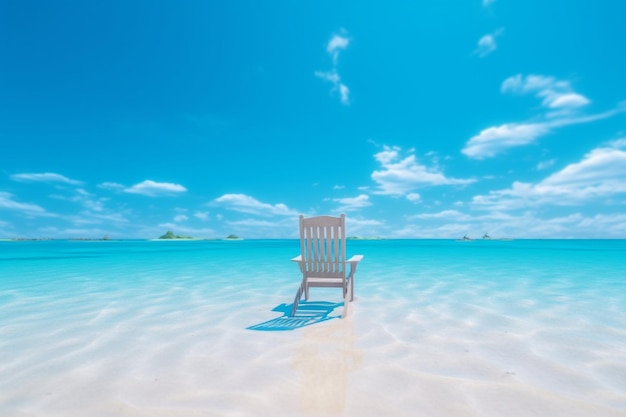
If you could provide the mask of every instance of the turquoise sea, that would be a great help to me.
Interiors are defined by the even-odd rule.
[[[626,416],[626,240],[520,240],[504,241],[404,240],[348,241],[348,255],[364,254],[355,279],[355,299],[347,319],[340,319],[342,298],[339,289],[316,289],[294,319],[285,315],[299,285],[298,267],[289,260],[298,254],[297,240],[187,241],[51,241],[0,242],[0,416],[10,416],[371,416]]]

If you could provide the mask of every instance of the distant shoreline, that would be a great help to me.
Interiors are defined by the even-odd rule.
[[[201,238],[179,239],[138,238],[112,238],[108,239],[96,238],[0,238],[0,242],[11,242],[60,241],[83,242],[109,242],[132,241],[247,241],[280,240],[300,240],[296,237],[286,237],[284,238],[240,238],[236,239],[220,238]],[[433,241],[479,242],[485,242],[492,241],[496,242],[517,241],[542,241],[561,240],[565,241],[586,240],[607,241],[626,240],[626,237],[606,238],[576,238],[566,237],[544,238],[513,238],[469,239],[465,240],[456,238],[410,237],[412,238],[371,238],[349,237],[345,240],[356,241],[394,241],[410,240]]]

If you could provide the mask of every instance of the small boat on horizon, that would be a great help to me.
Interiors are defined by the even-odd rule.
[[[462,239],[457,239],[457,241],[472,241],[475,240],[471,238],[466,235],[468,234],[465,234]]]

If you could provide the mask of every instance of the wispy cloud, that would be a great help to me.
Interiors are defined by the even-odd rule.
[[[484,129],[478,134],[469,139],[461,152],[470,158],[479,159],[496,156],[510,148],[526,145],[536,142],[539,138],[548,134],[560,127],[590,122],[611,117],[618,113],[626,111],[626,106],[622,103],[615,108],[602,113],[591,115],[582,115],[579,110],[590,102],[589,98],[575,92],[568,81],[557,80],[553,77],[549,77],[541,75],[529,75],[525,77],[520,75],[507,78],[502,84],[501,89],[502,93],[532,94],[541,99],[544,112],[538,116],[536,120],[517,123],[508,123]]]
[[[465,213],[457,210],[446,210],[435,213],[424,213],[407,217],[405,225],[402,229],[394,231],[392,237],[443,237],[458,238],[466,233],[471,237],[480,237],[483,233],[487,232],[493,237],[538,238],[547,237],[585,237],[608,236],[622,238],[626,232],[626,215],[620,212],[587,216],[581,213],[577,212],[553,216],[538,215],[529,210],[525,210],[519,213],[509,212],[482,212],[478,214]]]
[[[54,173],[22,173],[20,174],[15,174],[11,175],[11,179],[15,181],[24,182],[32,182],[55,183],[62,183],[72,185],[80,185],[84,182],[71,179],[60,174]]]
[[[126,227],[130,221],[125,217],[124,213],[103,213],[87,211],[83,211],[77,215],[71,215],[66,217],[65,219],[76,226],[85,225],[90,225],[103,224],[108,227],[113,226],[122,226]]]
[[[37,205],[28,203],[21,203],[13,199],[13,195],[7,192],[0,192],[0,209],[6,209],[19,211],[29,215],[48,215],[45,209]]]
[[[71,196],[60,195],[56,194],[51,195],[50,197],[58,200],[62,200],[80,204],[87,209],[97,212],[100,212],[104,210],[104,202],[107,200],[103,198],[98,198],[94,195],[81,188],[75,189],[75,194]]]
[[[339,90],[340,98],[341,102],[345,105],[349,105],[350,103],[350,97],[349,99],[350,92],[349,88],[344,84],[340,82],[338,86]]]
[[[337,69],[339,55],[341,51],[346,49],[350,43],[350,39],[342,34],[341,35],[335,34],[328,43],[326,50],[331,55],[333,63],[333,68],[329,71],[315,71],[314,75],[332,84],[331,93],[334,94],[339,94],[340,100],[344,105],[350,105],[350,91],[346,84],[343,83]]]
[[[381,168],[373,172],[371,177],[377,184],[379,188],[373,192],[379,194],[399,196],[404,195],[418,188],[427,186],[448,185],[463,185],[475,182],[475,179],[459,179],[446,177],[436,166],[432,167],[428,167],[419,163],[413,150],[410,150],[403,156],[399,147],[391,147],[385,146],[383,151],[376,153],[373,157],[380,163]]]
[[[421,200],[421,195],[413,192],[406,195],[407,200],[408,200],[414,203],[419,203]]]
[[[538,163],[536,169],[539,170],[544,170],[552,166],[556,163],[556,160],[554,159],[549,159],[551,160],[542,161]]]
[[[482,3],[484,7],[486,7],[494,3],[497,0],[482,0]]]
[[[261,202],[250,196],[243,194],[225,194],[208,204],[222,206],[235,211],[263,216],[272,216],[276,215],[283,216],[297,216],[299,213],[288,208],[285,204],[279,203],[274,205]]]
[[[126,187],[123,185],[118,183],[112,182],[104,182],[102,183],[97,185],[98,188],[109,190],[121,191]]]
[[[470,139],[462,151],[462,153],[471,158],[480,159],[494,156],[512,147],[521,146],[532,143],[538,138],[550,132],[552,128],[546,123],[530,123],[524,124],[510,123],[485,129],[478,134]]]
[[[478,44],[475,50],[474,49],[474,54],[482,58],[492,53],[497,49],[497,45],[496,38],[500,36],[503,32],[503,29],[499,29],[494,32],[483,36],[479,39]]]
[[[385,223],[379,220],[371,219],[366,219],[352,216],[348,216],[346,220],[346,232],[348,236],[374,237],[379,236],[381,229],[386,228]]]
[[[240,237],[249,238],[263,238],[292,237],[294,238],[298,236],[298,221],[296,216],[287,216],[269,219],[250,218],[231,221],[227,220],[222,223],[227,226],[228,234],[235,233]]]
[[[188,191],[185,187],[179,184],[171,183],[162,183],[149,180],[144,181],[124,189],[124,192],[154,197],[159,196],[167,196]]]
[[[491,210],[508,210],[525,209],[532,206],[549,205],[571,206],[613,197],[619,194],[626,194],[626,144],[617,141],[595,149],[585,155],[581,161],[569,165],[552,175],[537,183],[514,182],[509,189],[492,191],[488,194],[474,197],[472,201],[473,207]]]
[[[356,197],[338,198],[332,200],[340,204],[337,210],[340,211],[354,211],[366,207],[373,205],[369,200],[369,196],[365,194],[361,194]]]
[[[501,91],[505,93],[508,92],[522,94],[535,93],[536,97],[542,99],[542,106],[551,109],[575,109],[589,104],[590,100],[584,96],[575,92],[571,86],[570,81],[558,80],[552,77],[541,75],[529,75],[525,76],[518,74],[508,78],[502,83]]]
[[[485,129],[468,141],[461,152],[471,158],[478,159],[482,159],[495,156],[503,152],[512,147],[522,146],[533,143],[539,138],[548,134],[561,127],[578,124],[582,124],[611,117],[619,113],[626,111],[626,106],[620,106],[606,112],[593,115],[575,117],[571,116],[545,120],[541,122],[515,124],[517,123],[506,124]]]
[[[339,35],[335,34],[327,44],[327,51],[333,58],[333,62],[335,66],[336,64],[341,50],[345,50],[348,46],[350,41],[349,38]]]

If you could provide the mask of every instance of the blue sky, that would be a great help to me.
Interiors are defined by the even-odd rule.
[[[109,1],[105,2],[0,0],[0,237],[70,237],[155,238],[166,231],[217,239],[232,233],[248,238],[296,237],[298,215],[347,213],[349,234],[393,238],[457,238],[464,235],[521,238],[626,238],[626,3],[620,1],[536,0],[449,0],[402,2],[326,1]]]

